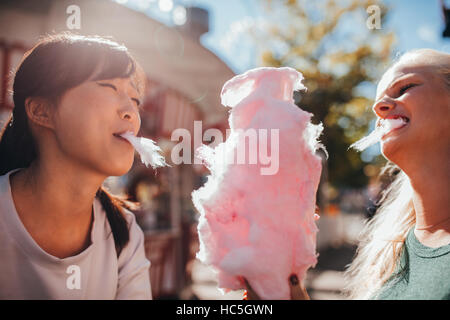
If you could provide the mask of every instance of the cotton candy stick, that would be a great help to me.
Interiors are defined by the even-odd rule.
[[[150,164],[153,169],[160,167],[167,166],[164,157],[159,153],[162,151],[160,147],[156,145],[154,141],[150,139],[142,137],[137,137],[131,132],[126,132],[120,135],[129,141],[133,146],[140,156],[142,162],[147,168]]]
[[[351,145],[349,148],[353,148],[359,151],[363,151],[372,145],[380,141],[382,137],[390,131],[394,129],[398,128],[402,126],[406,123],[404,119],[399,118],[395,119],[380,119],[380,125],[375,128],[368,136],[364,137]]]

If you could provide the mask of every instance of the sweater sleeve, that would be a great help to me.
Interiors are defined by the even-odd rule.
[[[125,216],[130,226],[129,230],[130,234],[130,239],[128,244],[123,249],[118,259],[119,269],[117,294],[116,295],[116,300],[148,300],[152,299],[150,279],[149,275],[150,261],[146,258],[144,246],[144,234],[143,232],[136,222],[134,214],[125,209]]]

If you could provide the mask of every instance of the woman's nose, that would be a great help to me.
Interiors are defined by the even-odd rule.
[[[131,120],[132,117],[130,112],[127,111],[122,113],[122,117],[120,117],[127,120]]]
[[[121,119],[130,120],[131,120],[136,117],[134,111],[129,108],[125,108],[120,111],[120,115]]]
[[[140,116],[138,111],[136,107],[133,106],[133,102],[129,102],[121,108],[119,112],[120,118],[131,122],[137,124],[135,125],[140,125]]]
[[[384,99],[379,100],[378,102],[374,104],[373,108],[373,112],[379,117],[384,118],[391,110],[395,108],[395,102],[389,99],[384,98]]]

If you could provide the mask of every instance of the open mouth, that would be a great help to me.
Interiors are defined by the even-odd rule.
[[[405,123],[409,123],[410,121],[410,119],[408,117],[399,115],[394,115],[396,116],[391,116],[386,118],[382,118],[378,119],[376,126],[378,127],[381,126],[386,126],[386,124],[393,123],[398,123],[399,121],[399,120]]]
[[[395,116],[390,119],[400,119],[404,121],[402,122],[409,123],[409,121],[410,121],[408,117],[404,116],[402,116],[398,115],[400,116]]]
[[[379,124],[385,128],[385,132],[383,136],[382,135],[382,139],[393,132],[397,131],[407,126],[410,122],[409,118],[405,116],[397,115],[398,116],[393,116],[388,118],[382,119],[381,120]]]
[[[130,142],[126,139],[120,136],[119,134],[115,133],[114,132],[113,136],[119,139],[128,143]]]

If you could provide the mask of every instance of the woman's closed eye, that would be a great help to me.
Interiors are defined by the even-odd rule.
[[[100,86],[109,87],[113,89],[117,92],[118,91],[116,86],[112,84],[108,83],[98,83]],[[139,107],[141,104],[140,100],[136,98],[132,98],[132,100],[136,102],[137,106]]]
[[[399,96],[403,95],[403,94],[411,88],[417,85],[413,83],[409,83],[409,84],[402,86],[399,91]]]

